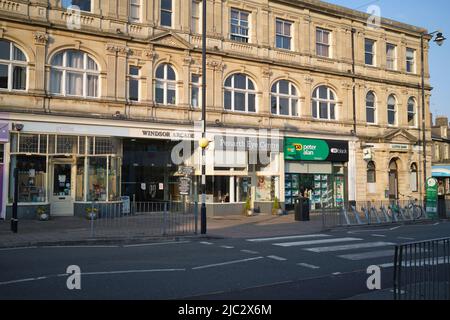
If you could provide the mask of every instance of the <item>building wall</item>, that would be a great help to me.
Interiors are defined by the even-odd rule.
[[[338,139],[355,141],[355,170],[349,183],[357,185],[350,200],[384,199],[389,161],[393,158],[399,159],[401,193],[408,193],[409,184],[408,180],[411,163],[417,163],[422,173],[422,157],[418,143],[421,137],[419,74],[406,74],[406,47],[416,49],[416,70],[420,70],[420,33],[426,30],[384,19],[380,29],[366,27],[367,16],[350,10],[316,1],[277,1],[259,0],[237,1],[207,0],[207,47],[208,51],[207,74],[207,121],[213,127],[216,122],[228,127],[281,129],[286,136],[295,135],[333,136]],[[27,91],[2,91],[0,98],[0,111],[14,114],[29,113],[110,120],[118,112],[127,119],[145,122],[154,121],[164,123],[189,124],[200,118],[200,109],[190,106],[190,73],[201,74],[201,35],[191,32],[191,1],[173,0],[172,29],[160,26],[160,5],[158,0],[142,1],[142,20],[137,23],[130,23],[128,0],[93,1],[92,13],[81,12],[81,29],[70,30],[70,18],[76,16],[61,7],[61,1],[53,0],[48,1],[38,0],[33,2],[11,1],[0,7],[0,39],[10,40],[26,53],[28,64]],[[91,55],[100,67],[100,98],[59,97],[49,94],[50,62],[54,54],[65,49],[81,50]],[[254,82],[257,94],[257,112],[253,114],[224,111],[223,105],[223,83],[228,76],[237,72],[246,73]],[[299,90],[300,112],[298,118],[277,116],[270,114],[270,88],[279,79],[291,80]],[[156,104],[154,100],[154,71],[160,63],[171,63],[177,75],[177,105],[169,106]],[[327,85],[335,91],[337,98],[337,121],[314,120],[311,109],[311,96],[314,89],[321,85]],[[237,8],[249,12],[249,44],[230,40],[230,8]],[[275,21],[276,17],[292,21],[292,50],[275,49]],[[127,101],[127,71],[129,64],[141,67],[139,103]],[[367,145],[372,145],[374,160],[377,166],[377,193],[367,194],[367,161],[362,158]],[[331,58],[323,58],[316,55],[315,36],[317,26],[331,31]],[[370,125],[366,123],[365,98],[368,91],[375,92],[377,104],[377,124]],[[364,38],[376,40],[376,68],[364,65]],[[388,126],[386,100],[391,93],[397,97],[398,125]],[[390,71],[386,69],[386,43],[396,43],[398,71]],[[407,119],[407,101],[411,96],[416,100],[417,126],[409,127]],[[352,28],[355,33],[355,75],[351,75],[352,65],[351,42]],[[390,148],[393,143],[408,145],[408,150],[399,152]],[[353,118],[352,91],[354,85],[356,96],[356,122]],[[426,82],[429,87],[428,58],[428,45],[425,49]],[[429,114],[429,88],[427,86],[426,115]],[[431,128],[427,127],[427,139],[431,141]],[[428,148],[428,166],[431,159],[431,152]],[[430,123],[428,116],[425,123]]]

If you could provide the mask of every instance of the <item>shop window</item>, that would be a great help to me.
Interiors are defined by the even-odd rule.
[[[11,159],[10,186],[10,202],[13,202],[14,188],[14,170],[18,168],[18,181],[19,191],[18,202],[25,203],[41,203],[46,201],[46,178],[47,166],[46,157],[40,156],[12,156]]]
[[[89,157],[88,182],[88,201],[107,201],[107,157]]]
[[[6,40],[0,40],[0,89],[11,90],[26,90],[27,80],[27,62],[25,54],[17,47],[11,42]]]
[[[236,201],[239,202],[246,202],[251,196],[251,178],[249,177],[237,177],[236,180],[237,191],[236,193],[237,197]]]
[[[273,201],[275,197],[275,192],[276,184],[278,180],[278,177],[272,176],[259,176],[261,177],[257,177],[256,199],[256,201]]]
[[[411,166],[410,171],[410,187],[412,192],[417,192],[418,190],[418,168],[416,164],[414,162]]]
[[[371,162],[368,163],[367,168],[367,183],[376,183],[376,168],[375,163],[371,161]]]
[[[85,159],[87,158],[82,157],[81,158],[77,158],[77,163],[76,184],[76,201],[84,201],[85,189],[84,191],[85,173]]]
[[[119,199],[120,195],[120,182],[121,184],[120,178],[121,158],[111,157],[109,158],[108,179],[108,184],[109,182],[108,190],[109,196],[108,194],[109,201],[115,201]]]

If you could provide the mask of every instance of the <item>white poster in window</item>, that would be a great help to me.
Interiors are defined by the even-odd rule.
[[[146,184],[145,183],[141,183],[141,190],[146,190]]]
[[[64,183],[66,182],[66,175],[59,175],[58,177],[58,181],[63,184]]]
[[[159,183],[159,190],[164,190],[164,184],[163,183]]]
[[[29,172],[29,177],[34,178],[36,173],[35,169],[30,169]]]

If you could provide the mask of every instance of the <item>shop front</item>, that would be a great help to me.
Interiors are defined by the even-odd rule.
[[[259,137],[239,136],[220,134],[216,134],[210,149],[207,153],[207,169],[206,190],[208,214],[214,216],[234,215],[243,213],[247,205],[258,213],[271,214],[275,198],[280,202],[281,196],[280,184],[281,180],[280,167],[282,151],[280,152],[282,141],[278,139],[267,139]]]
[[[6,155],[5,150],[6,152],[6,147],[9,141],[9,123],[5,122],[0,122],[0,219],[5,218],[6,214],[6,194],[5,189],[7,188],[7,184],[6,178],[7,176],[5,171],[6,169],[5,163]]]
[[[450,165],[438,165],[432,167],[432,176],[438,180],[438,195],[447,199],[450,199]]]
[[[285,196],[286,210],[293,210],[298,196],[309,198],[312,210],[316,210],[324,208],[338,208],[343,206],[348,200],[347,182],[349,154],[349,143],[345,141],[326,140],[299,138],[285,138],[284,147],[285,171]]]
[[[86,207],[92,202],[111,203],[120,201],[121,159],[121,142],[120,138],[93,136],[58,134],[49,134],[33,132],[16,132],[11,133],[9,168],[8,217],[11,214],[15,183],[18,183],[18,214],[19,218],[35,219],[38,208],[43,208],[53,216],[66,216],[83,215]],[[17,182],[14,173],[17,169]]]

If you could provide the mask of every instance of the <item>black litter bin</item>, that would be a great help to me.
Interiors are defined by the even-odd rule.
[[[295,208],[295,221],[310,221],[310,211],[309,198],[300,197],[296,199]]]
[[[441,219],[445,219],[446,217],[446,210],[447,212],[446,205],[446,200],[444,195],[439,195],[438,198],[438,217]]]

